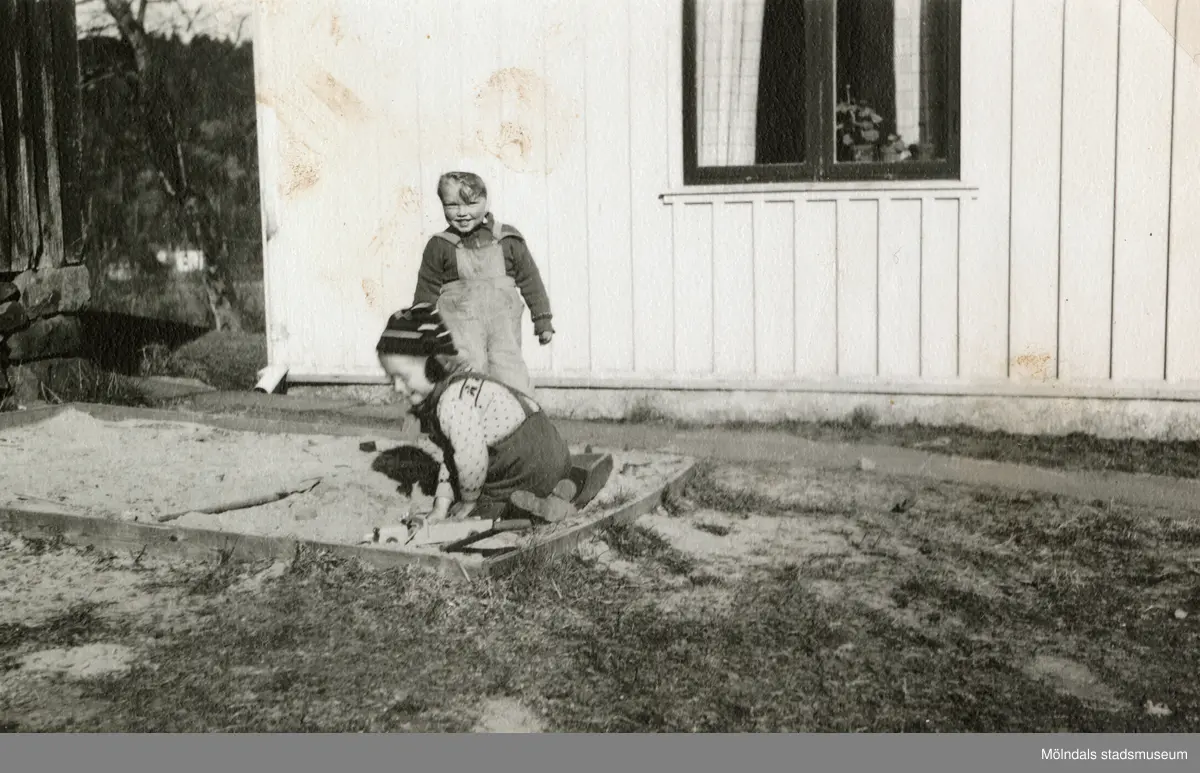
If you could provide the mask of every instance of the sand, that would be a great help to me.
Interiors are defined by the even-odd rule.
[[[377,473],[371,473],[388,482],[382,488],[379,481],[349,471],[329,484],[323,483],[311,492],[257,507],[217,515],[190,514],[178,520],[179,525],[268,536],[290,537],[343,544],[358,544],[375,529],[399,528],[406,515],[427,512],[433,504],[431,498],[416,490],[412,499],[396,494],[394,482]],[[500,534],[474,544],[473,549],[487,551],[520,546],[543,540],[601,517],[615,507],[646,495],[685,468],[688,460],[677,456],[639,452],[616,452],[604,449],[592,449],[599,453],[614,453],[614,472],[603,490],[578,516],[528,532]],[[375,548],[427,554],[441,554],[440,546],[408,546],[398,543],[374,543]]]
[[[429,511],[432,491],[412,484],[423,475],[431,485],[440,454],[429,441],[405,444],[364,433],[357,437],[295,435],[232,431],[184,421],[102,421],[76,410],[67,410],[44,422],[0,432],[0,505],[32,509],[52,506],[86,515],[154,523],[161,514],[187,513],[170,523],[177,526],[340,544],[359,544],[376,528],[398,527],[409,514]],[[499,535],[477,545],[485,549],[527,544],[602,517],[607,511],[644,496],[687,467],[688,459],[675,455],[596,449],[614,455],[614,472],[607,485],[587,508],[574,518],[527,533]],[[314,489],[263,505],[214,514],[198,513],[193,510],[272,493],[312,478],[321,478]],[[377,548],[439,554],[439,546],[417,547],[378,543]],[[374,441],[376,450],[366,453],[359,448],[363,441]]]
[[[0,503],[30,509],[49,502],[88,514],[151,522],[158,515],[189,510],[268,493],[313,477],[324,477],[327,487],[337,487],[346,479],[358,479],[381,493],[395,494],[395,487],[383,474],[369,474],[372,455],[358,450],[359,441],[377,439],[287,435],[231,431],[194,423],[135,420],[118,422],[100,421],[80,411],[68,410],[44,422],[0,432]],[[381,449],[396,444],[385,441],[378,444]]]

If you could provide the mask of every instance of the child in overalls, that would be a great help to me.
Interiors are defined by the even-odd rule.
[[[495,519],[532,516],[543,521],[556,520],[571,512],[569,502],[577,492],[570,478],[572,463],[568,445],[535,402],[500,381],[470,371],[457,356],[455,341],[434,307],[428,304],[418,304],[392,316],[377,346],[378,358],[398,390],[405,393],[422,430],[442,451],[443,459],[430,520],[474,518]]]
[[[489,211],[485,181],[471,172],[450,172],[439,178],[438,193],[449,228],[431,238],[425,248],[413,302],[435,304],[454,339],[461,355],[470,367],[504,383],[532,398],[533,389],[521,350],[522,320],[525,304],[529,307],[536,334],[541,345],[549,344],[554,334],[550,305],[539,271],[521,235],[513,226],[499,224]]]

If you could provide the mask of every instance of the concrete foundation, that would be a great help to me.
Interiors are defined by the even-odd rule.
[[[785,421],[821,422],[854,420],[884,425],[966,426],[982,430],[1034,435],[1090,434],[1098,437],[1161,440],[1200,440],[1200,400],[1003,395],[901,394],[803,391],[579,388],[540,388],[537,396],[551,417],[582,420],[666,419],[705,424],[741,422],[770,424]],[[290,385],[288,395],[382,403],[396,400],[389,386],[358,385]]]

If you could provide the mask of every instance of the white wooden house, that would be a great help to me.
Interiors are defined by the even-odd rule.
[[[382,383],[372,348],[386,316],[410,302],[423,245],[444,224],[434,186],[440,172],[462,168],[485,176],[496,216],[524,232],[551,294],[557,336],[551,347],[538,347],[527,319],[526,355],[547,405],[574,415],[616,415],[640,406],[695,416],[831,417],[865,403],[888,421],[964,422],[1011,429],[1200,435],[1200,0],[257,0],[255,32],[270,363],[294,384]],[[842,148],[838,104],[864,100],[882,119],[880,141],[859,134]]]

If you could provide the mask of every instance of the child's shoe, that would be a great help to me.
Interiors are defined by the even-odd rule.
[[[575,515],[579,510],[570,502],[577,492],[577,486],[571,480],[562,480],[548,497],[541,498],[528,491],[518,491],[513,493],[510,498],[511,505],[525,514],[545,522],[554,523]]]
[[[551,495],[560,499],[566,502],[572,502],[578,492],[578,488],[574,481],[568,478],[559,482],[553,490]]]

